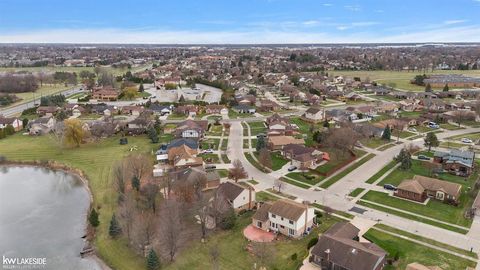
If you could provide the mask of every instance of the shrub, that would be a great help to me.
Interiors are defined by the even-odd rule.
[[[295,253],[291,255],[291,260],[293,261],[297,260],[298,256],[297,253]]]
[[[312,238],[307,244],[307,249],[309,249],[316,245],[316,244],[318,241],[318,237],[314,237],[316,238]]]

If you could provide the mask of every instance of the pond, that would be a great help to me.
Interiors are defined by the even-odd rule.
[[[19,166],[12,167],[0,166],[0,253],[2,257],[3,268],[18,269],[102,269],[92,257],[83,259],[78,255],[86,243],[81,237],[85,235],[86,223],[86,218],[90,202],[89,194],[82,181],[77,177],[67,173],[39,167]],[[5,266],[5,258],[22,260],[22,263],[34,263],[29,265]],[[13,264],[19,263],[16,260]]]

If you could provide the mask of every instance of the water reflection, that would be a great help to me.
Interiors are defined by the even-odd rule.
[[[74,176],[60,171],[52,171],[44,168],[32,167],[10,167],[0,166],[0,254],[11,257],[47,257],[47,269],[100,269],[94,261],[80,258],[79,254],[85,243],[81,238],[85,231],[85,222],[89,204],[89,194],[81,184],[81,180]]]

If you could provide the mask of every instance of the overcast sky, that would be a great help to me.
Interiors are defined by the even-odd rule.
[[[289,0],[178,0],[174,1],[158,0],[154,1],[140,0],[130,1],[96,0],[71,1],[63,0],[0,0],[0,43],[26,42],[55,43],[152,43],[164,44],[245,43],[251,44],[268,43],[325,43],[406,42],[480,42],[480,0]]]

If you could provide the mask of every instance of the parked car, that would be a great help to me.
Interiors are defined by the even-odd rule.
[[[290,171],[293,171],[297,169],[297,166],[293,165],[289,167],[288,170],[288,171],[292,172]]]
[[[201,152],[203,153],[209,153],[209,154],[213,153],[213,150],[211,149],[206,149]]]
[[[396,191],[397,189],[397,187],[393,185],[389,184],[385,184],[384,187],[384,189],[389,190]]]
[[[205,165],[205,169],[216,169],[216,165],[213,165],[209,164],[211,165]]]
[[[434,122],[429,122],[428,124],[428,128],[429,127],[433,129],[437,129],[441,127],[436,123]]]
[[[425,155],[418,155],[418,159],[423,160],[430,160],[431,158]]]
[[[466,138],[462,138],[461,141],[461,142],[465,143],[469,143],[469,144],[474,142],[470,139]]]

